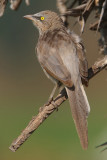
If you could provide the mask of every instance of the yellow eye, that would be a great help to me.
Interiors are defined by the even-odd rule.
[[[41,17],[41,20],[44,20],[44,17]]]

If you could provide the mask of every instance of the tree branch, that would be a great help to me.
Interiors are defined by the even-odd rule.
[[[66,101],[68,97],[67,96],[65,89],[63,89],[58,95],[50,104],[46,105],[44,106],[46,107],[41,107],[37,116],[34,116],[31,121],[30,121],[28,125],[22,132],[16,140],[14,140],[9,148],[11,151],[15,152],[29,137],[50,115],[65,101]],[[88,70],[89,74],[89,75],[88,79],[90,80],[92,78],[107,66],[107,55],[105,56],[101,59],[95,62],[93,66]]]
[[[7,0],[0,0],[0,18],[4,13],[4,12],[7,2]]]
[[[22,0],[9,0],[10,4],[10,8],[13,10],[17,10],[22,2]],[[0,17],[2,17],[4,13],[6,6],[8,2],[8,0],[0,0]],[[30,4],[29,0],[25,0],[26,5],[28,6]]]
[[[61,15],[62,14],[66,12],[68,8],[67,8],[66,4],[68,0],[57,0],[57,7]],[[68,26],[67,16],[63,15],[61,17],[66,27]]]
[[[11,9],[13,10],[17,10],[17,9],[20,5],[22,1],[23,0],[10,0],[11,5],[10,6]]]

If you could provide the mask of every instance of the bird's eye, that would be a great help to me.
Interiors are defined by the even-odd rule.
[[[41,20],[44,20],[44,17],[41,17]]]

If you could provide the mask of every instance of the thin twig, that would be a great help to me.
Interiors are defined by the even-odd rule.
[[[45,120],[46,119],[59,107],[60,107],[61,104],[68,98],[66,92],[64,88],[58,95],[51,103],[52,104],[47,105],[40,110],[37,116],[34,116],[31,121],[30,121],[28,125],[22,132],[16,140],[14,140],[9,148],[11,151],[15,152],[28,138]],[[90,69],[89,67],[88,73],[89,71],[89,76],[88,78],[89,80],[93,77],[103,69],[107,66],[107,56],[106,56],[101,59],[95,62],[95,63]]]
[[[61,14],[65,13],[67,11],[67,7],[66,4],[67,0],[57,0],[57,7],[60,13]],[[63,16],[65,15],[61,16],[62,19],[66,27],[67,25],[68,27],[67,16]]]
[[[83,5],[80,5],[72,9],[70,9],[63,13],[62,15],[68,16],[72,16],[77,17],[81,15],[84,10],[86,6],[86,4],[81,4]]]
[[[88,70],[88,79],[90,80],[92,78],[102,70],[107,67],[107,55],[105,56],[101,59],[95,62],[93,66]]]
[[[7,0],[0,0],[0,18],[4,13],[4,11],[7,4]]]
[[[97,148],[105,146],[107,146],[107,142],[104,143],[97,146],[95,147]],[[99,152],[102,152],[104,151],[107,150],[107,147],[106,147]]]
[[[100,26],[104,13],[107,3],[107,0],[106,0],[103,2],[102,9],[100,15],[99,22],[97,28],[97,33]]]
[[[23,0],[10,0],[11,6],[10,4],[10,8],[13,10],[16,10],[20,5],[22,1]]]
[[[95,22],[91,24],[90,23],[89,29],[93,31],[96,31],[97,30],[98,22],[97,20],[96,22]]]
[[[25,0],[26,5],[29,6],[30,4],[30,0]]]

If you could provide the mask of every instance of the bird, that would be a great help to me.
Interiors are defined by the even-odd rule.
[[[26,18],[32,21],[34,25],[39,31],[39,36],[38,41],[36,47],[36,54],[39,62],[44,72],[48,78],[52,80],[55,84],[55,86],[50,97],[51,98],[52,98],[55,92],[56,88],[57,88],[63,85],[65,87],[69,101],[73,119],[75,124],[80,141],[81,144],[83,149],[87,149],[88,147],[88,133],[87,120],[90,110],[90,106],[83,86],[83,82],[87,87],[88,85],[88,64],[85,53],[85,49],[81,39],[80,40],[79,36],[69,30],[65,27],[63,22],[60,16],[56,12],[48,10],[46,10],[38,13],[24,16],[24,18]]]

